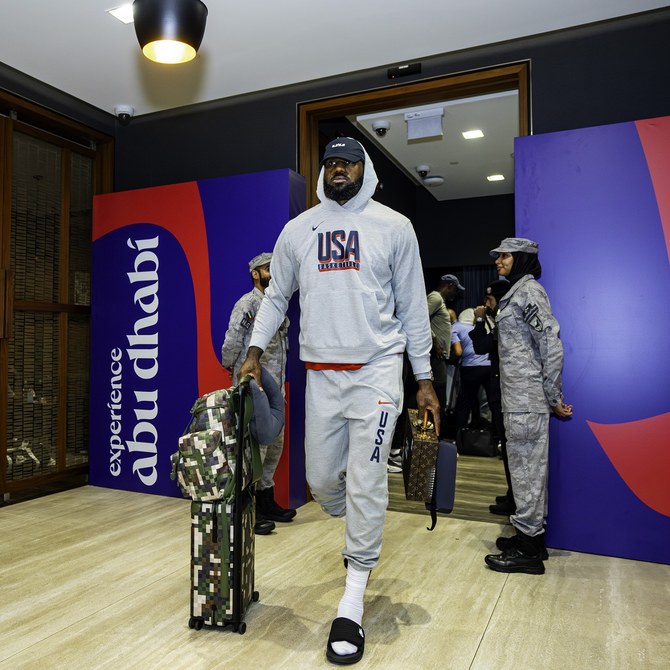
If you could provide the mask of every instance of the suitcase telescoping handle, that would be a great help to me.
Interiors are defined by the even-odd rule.
[[[235,486],[235,499],[233,503],[233,520],[234,536],[237,547],[242,542],[243,526],[242,519],[243,501],[242,497],[244,476],[244,450],[246,439],[245,432],[248,428],[248,422],[244,420],[247,409],[246,397],[249,391],[249,377],[245,377],[239,383],[237,387],[238,398],[237,431]],[[232,615],[234,621],[241,621],[243,614],[242,574],[242,560],[243,552],[236,547],[233,558],[233,600]]]

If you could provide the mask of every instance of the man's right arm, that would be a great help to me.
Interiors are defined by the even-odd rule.
[[[237,377],[241,379],[241,378],[247,375],[253,376],[260,388],[262,388],[261,379],[261,370],[260,359],[263,353],[263,350],[256,346],[250,346],[247,352],[247,356],[241,366]]]
[[[285,229],[280,234],[274,249],[270,269],[272,277],[266,290],[264,298],[257,313],[246,357],[239,371],[239,377],[250,374],[256,379],[257,383],[261,386],[261,371],[260,358],[285,318],[290,298],[297,288],[297,280],[295,276],[291,256],[287,248]]]

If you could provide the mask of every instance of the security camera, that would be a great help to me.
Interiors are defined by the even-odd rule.
[[[376,134],[380,137],[385,137],[391,125],[390,121],[384,120],[377,120],[372,122],[372,127]]]
[[[134,115],[135,110],[133,106],[127,105],[116,105],[114,108],[114,113],[118,120],[121,125],[128,125],[130,121]]]
[[[425,179],[431,169],[429,165],[427,165],[421,164],[423,165],[417,165],[415,168],[416,171],[422,179]]]

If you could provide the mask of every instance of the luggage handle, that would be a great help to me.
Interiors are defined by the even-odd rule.
[[[252,461],[252,483],[256,483],[260,480],[262,473],[262,465],[259,444],[249,429],[253,408],[253,402],[249,387],[252,376],[247,374],[238,383],[239,394],[238,423],[238,442],[240,446],[240,459],[242,455],[242,445],[245,435],[248,436],[251,449]],[[238,462],[241,466],[242,461],[238,459]]]
[[[424,412],[422,422],[422,430],[425,431],[427,430],[428,416],[429,409],[425,409]],[[433,423],[433,427],[436,431],[437,433],[436,427],[434,421]]]

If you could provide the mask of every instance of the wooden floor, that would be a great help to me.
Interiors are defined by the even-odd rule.
[[[325,516],[313,501],[300,508],[294,523],[281,525],[273,535],[257,538],[256,586],[261,598],[249,608],[245,636],[226,630],[189,630],[189,501],[85,486],[53,495],[0,508],[0,670],[109,669],[229,670],[260,668],[307,670],[331,667],[325,659],[325,640],[342,591],[345,574],[340,555],[344,524]],[[424,516],[389,510],[381,564],[373,571],[366,595],[366,652],[357,668],[406,669],[494,670],[521,667],[531,670],[667,668],[670,657],[669,622],[670,566],[551,550],[545,576],[504,575],[487,570],[483,562],[502,526],[444,516],[433,533],[427,531]]]
[[[504,495],[507,488],[502,461],[496,457],[459,456],[457,464],[455,507],[448,518],[454,518],[500,524],[507,523],[507,518],[493,515],[489,511],[489,505],[494,503],[496,495]],[[424,503],[405,500],[402,473],[389,473],[389,510],[427,515]]]

